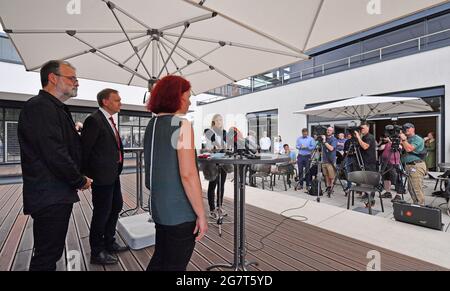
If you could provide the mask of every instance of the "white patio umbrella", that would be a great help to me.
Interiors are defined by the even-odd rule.
[[[155,80],[166,74],[180,74],[190,80],[195,95],[199,93],[308,58],[303,52],[308,49],[342,37],[448,1],[436,0],[397,0],[393,1],[375,0],[224,0],[117,0],[113,1],[99,0],[16,0],[12,1],[0,0],[0,22],[14,44],[27,70],[36,71],[49,59],[62,59],[70,61],[77,69],[79,76],[83,78],[147,87],[152,85]]]
[[[434,111],[434,109],[427,103],[420,98],[407,97],[371,96],[362,96],[360,97],[352,98],[327,104],[307,109],[294,112],[296,114],[310,115],[333,119],[347,118],[365,120],[380,114],[395,114],[415,112],[419,112]]]

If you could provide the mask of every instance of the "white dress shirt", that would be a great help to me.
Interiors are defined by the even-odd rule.
[[[268,137],[264,137],[260,139],[260,144],[261,150],[269,150],[271,146],[271,139]]]
[[[107,120],[112,130],[114,135],[116,135],[115,131],[115,128],[110,119],[111,115],[112,116],[114,121],[116,125],[118,124],[117,121],[118,114],[110,115],[107,111],[100,107],[99,110],[103,113]],[[117,132],[118,130],[118,128],[116,128]]]

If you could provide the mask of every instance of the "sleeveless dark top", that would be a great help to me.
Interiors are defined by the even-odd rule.
[[[196,220],[196,215],[188,199],[181,181],[176,145],[178,140],[182,119],[176,116],[170,115],[153,117],[147,126],[144,138],[145,183],[146,187],[150,188],[150,170],[152,166],[151,204],[152,218],[156,223],[164,225],[176,225]],[[156,121],[153,160],[153,166],[151,163],[151,154],[153,130]]]

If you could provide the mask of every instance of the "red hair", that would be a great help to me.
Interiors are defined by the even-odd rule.
[[[189,81],[179,76],[168,75],[157,82],[152,90],[150,99],[147,104],[147,109],[152,112],[156,114],[163,113],[175,113],[180,109],[181,105],[181,98],[182,94],[190,90],[191,88]]]

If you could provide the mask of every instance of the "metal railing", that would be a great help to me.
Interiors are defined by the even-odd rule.
[[[299,71],[287,73],[285,72],[279,77],[269,78],[263,81],[258,80],[257,76],[248,78],[253,86],[248,87],[236,84],[229,84],[211,91],[209,93],[217,95],[221,95],[221,97],[216,97],[198,102],[199,105],[203,105],[230,97],[235,97],[279,86],[286,84],[323,76],[328,74],[341,72],[350,69],[384,61],[386,60],[413,54],[429,49],[440,48],[449,44],[435,47],[430,47],[432,43],[450,39],[450,29],[440,31],[397,43],[343,58],[322,64],[306,68]],[[449,34],[447,37],[439,39],[433,42],[428,39],[440,35],[444,35],[445,33]],[[415,51],[405,54],[398,54],[411,49]],[[411,47],[404,48],[399,48],[409,43],[411,43]],[[228,93],[232,92],[234,94],[218,94],[221,93]]]

